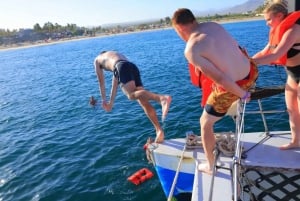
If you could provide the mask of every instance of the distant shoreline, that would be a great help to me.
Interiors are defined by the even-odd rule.
[[[69,39],[65,38],[60,40],[52,41],[45,42],[45,41],[28,42],[20,44],[15,44],[8,46],[0,45],[0,51],[3,51],[21,49],[34,47],[50,45],[75,41],[86,40],[94,38],[99,38],[112,36],[116,35],[127,34],[142,32],[160,30],[168,29],[172,29],[172,27],[165,27],[167,28],[154,29],[150,29],[139,31],[130,32],[126,32],[114,34],[100,34],[92,37],[88,36],[77,37],[73,37]],[[261,16],[257,17],[249,17],[241,19],[228,19],[217,21],[213,21],[221,24],[232,23],[242,22],[251,21],[256,21],[265,19]]]

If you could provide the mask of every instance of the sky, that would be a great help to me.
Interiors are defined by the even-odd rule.
[[[56,23],[63,26],[70,24],[74,24],[85,27],[100,26],[114,23],[133,22],[145,20],[160,19],[165,19],[165,17],[171,17],[175,10],[179,8],[188,8],[194,11],[218,10],[219,9],[226,8],[246,2],[248,0],[2,0],[0,7],[0,29],[7,29],[32,28],[37,23],[39,23],[41,27],[47,22]]]

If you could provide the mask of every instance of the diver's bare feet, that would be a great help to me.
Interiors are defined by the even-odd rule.
[[[202,163],[198,165],[198,170],[202,172],[206,173],[210,175],[212,175],[213,172],[211,168],[210,170],[208,163]]]
[[[291,149],[300,148],[300,147],[299,143],[295,143],[291,142],[288,144],[286,144],[279,147],[280,150],[287,150]]]
[[[172,97],[170,96],[164,96],[164,97],[161,102],[162,108],[162,121],[164,121],[168,113],[171,102],[172,101]]]
[[[162,131],[158,131],[156,134],[155,144],[156,143],[162,143],[164,140],[164,132]]]

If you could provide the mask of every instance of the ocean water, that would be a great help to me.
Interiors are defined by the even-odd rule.
[[[202,111],[200,105],[201,91],[190,84],[187,63],[183,55],[184,43],[176,34],[173,29],[166,29],[83,40],[15,50],[0,51],[0,201],[130,201],[161,201],[166,199],[153,166],[146,159],[143,147],[148,137],[155,137],[154,128],[137,103],[126,98],[119,88],[113,110],[107,113],[99,107],[91,108],[88,103],[90,96],[100,99],[98,84],[93,67],[93,59],[103,50],[115,50],[123,53],[140,68],[142,78],[145,88],[153,92],[172,95],[173,99],[167,119],[163,124],[166,138],[185,137],[185,132],[190,130],[199,133],[199,117]],[[251,56],[263,47],[267,43],[268,31],[264,21],[252,21],[222,24],[236,39],[240,45],[246,47]],[[257,86],[271,86],[285,83],[286,75],[282,67],[259,67],[260,75]],[[137,186],[127,181],[127,177],[145,166],[154,172],[154,177],[142,184]],[[286,113],[279,116],[267,115],[270,130],[285,130],[289,128]],[[285,109],[283,94],[262,101],[265,109]],[[258,131],[264,128],[260,117],[250,115],[245,117],[246,131]],[[226,117],[215,125],[216,132],[234,131],[235,127],[231,117]],[[106,74],[107,91],[109,95],[111,74]],[[161,117],[161,108],[157,103],[153,103],[159,118]],[[251,109],[257,109],[258,105],[253,101],[246,106]]]

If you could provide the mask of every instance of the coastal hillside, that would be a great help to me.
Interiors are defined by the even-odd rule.
[[[264,0],[249,0],[245,2],[232,7],[228,7],[220,10],[214,10],[200,11],[194,10],[194,13],[198,15],[196,16],[203,16],[220,14],[221,15],[226,14],[243,13],[247,13],[255,11],[256,9],[264,4]]]
[[[59,41],[89,37],[132,32],[145,30],[166,28],[170,27],[170,17],[166,17],[165,19],[159,19],[147,22],[118,23],[110,26],[86,27],[79,27],[75,24],[69,24],[66,26],[62,26],[56,23],[55,24],[48,22],[43,25],[35,24],[32,29],[22,29],[10,31],[0,29],[0,49],[38,44],[51,43]],[[229,8],[225,8],[221,10],[208,10],[204,12],[193,11],[197,17],[204,18],[199,21],[218,21],[232,19],[242,19],[255,16],[257,8],[262,6],[264,4],[264,0],[249,0],[244,3]]]
[[[248,0],[248,1],[242,4],[240,4],[228,9],[224,9],[221,13],[222,15],[222,12],[227,13],[243,13],[251,11],[254,11],[256,9],[260,6],[264,4],[264,0]]]

